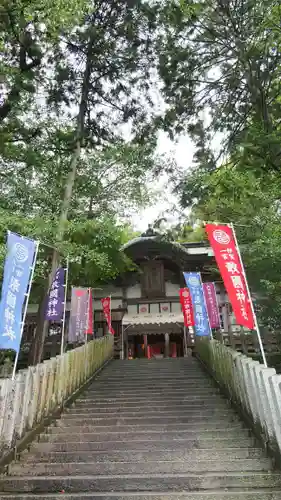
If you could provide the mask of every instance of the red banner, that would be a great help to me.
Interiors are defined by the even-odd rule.
[[[216,260],[236,318],[237,324],[244,326],[250,329],[255,329],[254,319],[249,295],[247,290],[246,283],[243,273],[242,263],[238,252],[236,246],[232,228],[226,225],[206,224],[206,230],[210,243],[214,252]]]
[[[193,326],[195,325],[192,302],[190,293],[188,288],[184,288],[180,289],[180,301],[182,309],[184,320],[184,324],[186,327]]]
[[[88,311],[87,328],[86,333],[89,334],[93,334],[93,304],[92,291],[90,287],[89,290],[89,294],[88,301],[89,299],[88,306]]]
[[[106,318],[107,323],[109,332],[113,335],[115,334],[115,332],[112,326],[111,321],[111,298],[109,297],[105,297],[107,298],[101,299],[101,301],[102,305],[105,318]]]

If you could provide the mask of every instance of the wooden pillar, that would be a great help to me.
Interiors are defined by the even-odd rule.
[[[165,333],[165,358],[169,357],[170,353],[170,342],[169,333]]]
[[[185,358],[187,355],[187,347],[188,349],[187,341],[188,343],[187,338],[187,329],[184,325],[183,330],[183,354]]]
[[[147,334],[145,334],[143,335],[144,347],[144,355],[147,359],[147,351],[148,341]]]

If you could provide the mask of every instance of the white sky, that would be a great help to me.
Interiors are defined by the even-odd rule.
[[[132,215],[131,221],[135,229],[140,231],[144,231],[148,228],[148,224],[152,223],[157,218],[161,217],[162,213],[169,209],[173,205],[177,203],[177,198],[171,194],[167,188],[166,181],[164,177],[158,182],[157,191],[159,188],[159,201],[146,209],[141,210],[136,214]],[[188,170],[192,164],[193,155],[195,150],[191,141],[187,135],[183,135],[179,137],[176,143],[173,143],[164,132],[160,132],[158,141],[157,152],[158,154],[168,153],[172,156],[180,167],[184,170]],[[171,216],[169,222],[177,221]]]

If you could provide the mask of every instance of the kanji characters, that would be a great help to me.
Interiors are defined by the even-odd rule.
[[[18,267],[15,269],[15,274],[17,278],[21,278],[23,275],[23,269]]]
[[[4,337],[8,337],[12,342],[16,339],[16,335],[13,326],[8,323],[6,323],[4,327],[4,332],[2,336]]]
[[[49,295],[50,299],[55,298],[59,297],[58,296],[58,289],[55,289],[51,290]]]
[[[15,318],[14,311],[8,307],[6,307],[4,311],[4,317],[7,323],[13,324],[15,320]]]
[[[246,296],[244,292],[242,291],[237,291],[236,293],[236,297],[239,302],[241,303],[246,301]]]
[[[223,250],[221,250],[221,253],[222,257],[225,261],[230,260],[235,260],[235,256],[232,249],[231,248],[227,248]]]
[[[238,268],[237,263],[233,262],[226,262],[226,267],[228,271],[232,274],[238,274],[239,276],[240,272]]]
[[[20,288],[20,283],[19,279],[12,276],[10,282],[9,287],[12,292],[17,293],[19,292]]]
[[[7,297],[6,302],[8,306],[12,309],[15,309],[16,303],[16,295],[9,290],[7,294]]]
[[[231,278],[234,288],[244,290],[244,284],[242,280],[241,276],[233,275],[235,276],[231,276]]]

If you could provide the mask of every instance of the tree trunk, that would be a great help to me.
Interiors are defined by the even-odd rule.
[[[55,246],[59,249],[53,251],[51,269],[43,300],[38,309],[38,320],[34,342],[34,355],[32,360],[34,364],[40,363],[42,359],[44,344],[48,331],[48,326],[49,322],[44,318],[44,305],[56,271],[60,263],[59,247],[63,241],[67,222],[69,209],[79,161],[83,144],[85,121],[85,117],[87,108],[91,74],[92,70],[92,48],[94,41],[94,36],[92,35],[88,44],[86,64],[83,77],[83,82],[81,92],[81,96],[77,121],[75,145],[70,164],[69,172],[67,177],[62,205],[55,238]]]

